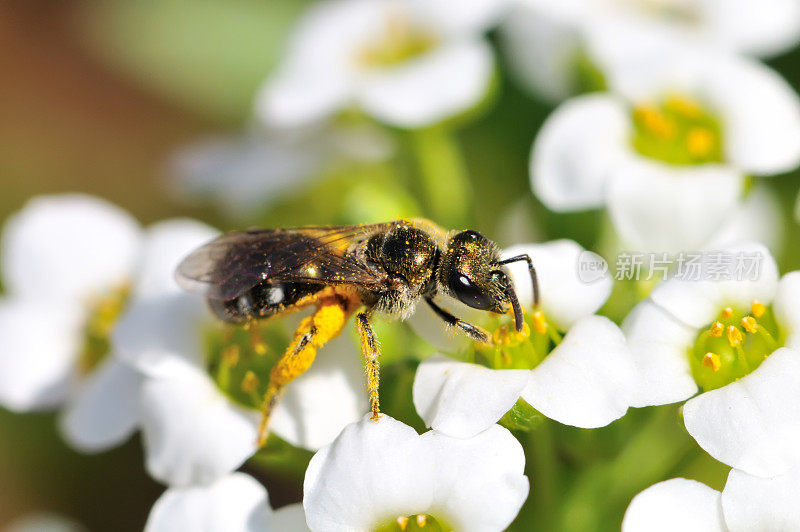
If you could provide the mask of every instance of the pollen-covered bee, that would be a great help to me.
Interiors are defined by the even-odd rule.
[[[517,332],[523,329],[523,314],[512,283],[503,265],[518,261],[527,261],[533,286],[534,304],[538,304],[538,287],[534,266],[528,254],[500,260],[498,246],[481,234],[472,230],[448,232],[426,219],[412,219],[365,225],[308,227],[285,229],[257,229],[227,233],[197,249],[182,261],[177,270],[177,280],[184,289],[205,295],[213,312],[225,322],[246,323],[313,306],[316,311],[303,320],[284,354],[272,369],[263,404],[263,417],[259,432],[259,444],[266,440],[269,417],[284,387],[310,367],[318,349],[340,333],[350,316],[354,314],[366,366],[367,384],[373,419],[378,419],[379,345],[370,323],[373,312],[380,312],[403,319],[412,313],[417,302],[422,298],[446,324],[457,327],[475,341],[489,343],[490,337],[487,332],[454,316],[433,301],[439,291],[451,296],[471,307],[496,313],[513,313]]]

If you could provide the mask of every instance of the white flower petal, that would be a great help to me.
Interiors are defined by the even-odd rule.
[[[434,455],[421,448],[419,437],[414,429],[384,414],[377,423],[369,419],[347,426],[332,444],[323,448],[312,458],[306,471],[303,503],[309,528],[317,532],[330,531],[368,531],[385,521],[393,521],[396,517],[411,515],[429,509],[433,496]]]
[[[784,475],[771,478],[763,478],[752,476],[742,471],[734,469],[729,474],[722,496],[722,508],[728,528],[731,532],[768,531],[783,531],[800,530],[800,511],[797,504],[800,499],[800,470],[795,469]]]
[[[467,35],[484,32],[499,21],[505,13],[511,2],[507,0],[411,0],[410,4],[417,10],[418,14],[423,21],[452,36]]]
[[[747,0],[714,0],[703,2],[706,20],[714,39],[727,48],[756,55],[773,55],[794,46],[800,36],[800,4],[793,0],[761,0],[755,3]]]
[[[562,341],[532,373],[529,383],[522,393],[522,398],[544,415],[561,423],[584,428],[602,427],[624,415],[631,403],[635,385],[633,359],[621,330],[607,318],[599,316],[591,316],[578,320],[565,336]]]
[[[397,66],[368,72],[359,84],[356,99],[363,109],[380,120],[392,125],[407,128],[417,128],[431,125],[470,109],[478,103],[487,91],[492,74],[493,64],[492,52],[487,42],[480,39],[472,39],[444,44],[426,54]]]
[[[324,121],[346,105],[350,94],[349,82],[345,77],[328,72],[326,77],[324,72],[298,72],[294,73],[285,73],[269,81],[261,88],[256,97],[256,114],[265,125],[279,129],[287,129],[307,126]]]
[[[361,419],[368,409],[361,358],[358,348],[347,333],[325,345],[319,352],[313,364],[309,370],[290,384],[281,398],[271,417],[270,430],[294,445],[309,449],[316,450],[332,442],[344,427]]]
[[[793,271],[783,276],[778,284],[777,293],[773,305],[773,309],[776,319],[782,330],[787,335],[786,340],[786,347],[789,347],[800,350],[800,271]]]
[[[637,305],[626,318],[622,326],[632,353],[637,374],[636,387],[632,406],[639,407],[667,404],[684,400],[694,395],[698,389],[691,372],[688,356],[688,350],[695,340],[697,332],[674,318],[664,310],[648,299]]]
[[[84,452],[100,452],[120,444],[126,440],[136,429],[139,419],[139,396],[142,377],[138,372],[113,356],[94,370],[83,383],[75,398],[70,401],[60,420],[60,428],[64,437],[71,446]]]
[[[729,306],[743,310],[749,310],[754,299],[768,305],[775,296],[778,280],[778,270],[774,258],[763,245],[756,243],[742,243],[724,248],[717,253],[704,253],[702,257],[700,275],[695,277],[688,267],[682,277],[674,277],[658,284],[651,293],[651,299],[681,321],[694,328],[701,328],[710,324],[724,307]],[[716,280],[709,272],[715,264],[730,268],[729,273],[731,278]],[[737,274],[736,267],[741,262],[744,267],[741,276]],[[730,258],[730,263],[720,262]],[[748,271],[751,265],[754,271]]]
[[[413,401],[417,411],[428,427],[452,437],[463,438],[470,438],[492,426],[514,405],[528,381],[530,374],[529,370],[494,370],[474,364],[455,361],[442,355],[434,355],[421,363],[417,369],[413,387]]]
[[[600,207],[605,202],[605,190],[610,173],[623,154],[630,127],[624,104],[610,95],[588,95],[574,98],[559,106],[545,122],[534,141],[530,163],[531,183],[536,196],[551,210],[566,211]]]
[[[378,423],[367,419],[347,427],[331,445],[320,450],[312,459],[307,470],[304,486],[304,506],[309,527],[316,531],[366,531],[383,524],[394,522],[397,517],[424,513],[443,520],[461,531],[484,531],[504,529],[514,518],[528,493],[528,481],[524,474],[524,456],[521,446],[505,428],[494,426],[471,439],[455,439],[433,431],[420,436],[411,428],[383,414]]]
[[[533,93],[554,102],[567,98],[575,92],[575,77],[576,61],[582,50],[582,37],[578,27],[574,20],[565,19],[546,12],[552,2],[541,6],[531,5],[521,2],[512,11],[501,27],[501,40],[511,73],[521,85]]]
[[[141,415],[141,427],[146,456],[146,468],[154,478],[171,485],[185,485],[195,483],[208,483],[236,469],[256,450],[256,427],[258,419],[257,412],[234,405],[201,370],[186,363],[182,371],[175,371],[167,377],[147,378],[142,386]]]
[[[622,532],[665,532],[677,530],[689,532],[723,532],[727,530],[721,512],[719,492],[697,481],[683,478],[676,478],[658,483],[646,489],[634,497],[626,511],[622,526]]]
[[[134,266],[140,238],[140,232],[136,221],[121,209],[97,198],[80,195],[35,197],[20,211],[9,219],[4,226],[0,258],[5,286],[10,295],[38,297],[45,301],[61,298],[77,299],[82,302],[87,298],[117,287],[126,280]]]
[[[321,168],[324,148],[318,137],[295,139],[288,135],[272,135],[249,133],[241,136],[205,138],[182,149],[173,156],[170,165],[171,182],[178,197],[187,196],[192,199],[210,199],[223,208],[225,213],[237,217],[253,216],[259,209],[300,188]]]
[[[179,292],[180,288],[175,281],[175,270],[182,259],[196,248],[210,241],[218,235],[218,231],[203,223],[187,219],[174,219],[157,223],[147,229],[141,254],[138,276],[134,289],[133,296],[137,298],[160,296],[174,292]]]
[[[741,207],[734,212],[723,225],[721,231],[714,235],[705,249],[714,250],[744,241],[762,242],[773,254],[780,257],[783,243],[784,224],[782,208],[779,199],[774,191],[766,186],[756,185],[754,189],[750,191]]]
[[[787,82],[767,66],[750,59],[735,57],[720,57],[711,62],[704,84],[704,93],[724,122],[725,157],[749,173],[765,175],[787,172],[797,167],[800,162],[800,98]]]
[[[800,439],[800,385],[800,352],[785,347],[774,352],[751,374],[722,388],[704,393],[688,401],[684,407],[684,418],[687,429],[701,447],[718,460],[731,466],[759,476],[770,476],[782,474],[795,465],[800,464],[800,448],[797,444]]]
[[[112,334],[112,346],[120,358],[145,374],[160,376],[170,374],[173,370],[182,371],[183,363],[188,362],[199,366],[202,360],[202,327],[211,320],[205,301],[200,297],[192,294],[175,293],[159,297],[148,298],[133,301],[118,322]]]
[[[616,229],[625,243],[638,251],[677,253],[700,248],[716,233],[722,228],[724,223],[739,206],[744,180],[740,173],[726,166],[708,165],[694,167],[670,165],[634,156],[617,166],[609,183],[608,196],[609,213]]]
[[[547,319],[553,323],[560,330],[566,330],[580,318],[594,314],[605,302],[611,293],[612,281],[606,270],[582,279],[579,269],[584,261],[590,261],[599,265],[600,257],[583,249],[580,245],[571,240],[564,239],[539,244],[528,244],[516,245],[502,251],[502,257],[506,258],[521,254],[529,254],[536,269],[540,294],[540,305]],[[526,262],[521,261],[507,266],[522,306],[529,309],[533,306],[533,295],[530,276]]]
[[[286,129],[308,126],[326,119],[346,105],[352,94],[353,69],[358,65],[359,48],[381,31],[387,3],[361,0],[343,0],[316,3],[308,9],[294,30],[285,54],[285,59],[276,72],[261,88],[256,98],[256,113],[268,127]]]
[[[304,509],[301,503],[295,503],[280,508],[274,511],[270,520],[271,530],[278,532],[304,532],[309,530],[306,522]]]
[[[433,473],[435,484],[432,505],[432,514],[440,510],[449,524],[457,530],[472,531],[484,531],[505,530],[514,519],[529,494],[529,481],[524,474],[525,456],[521,445],[507,429],[495,425],[469,439],[454,439],[434,430],[423,434],[420,438],[424,446],[432,447],[436,469]]]
[[[146,532],[170,532],[180,530],[214,532],[242,532],[303,530],[299,528],[276,528],[272,522],[272,513],[266,489],[252,477],[243,473],[234,473],[223,477],[208,486],[196,486],[181,488],[170,488],[156,501],[149,515],[145,528]]]
[[[20,412],[50,408],[60,403],[66,398],[81,344],[82,314],[72,306],[44,300],[21,301],[14,299],[0,299],[0,404],[13,411]]]

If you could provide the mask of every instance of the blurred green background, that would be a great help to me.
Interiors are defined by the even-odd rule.
[[[32,2],[21,0],[0,3],[0,216],[1,221],[35,194],[79,191],[96,194],[126,208],[144,224],[175,215],[196,216],[224,228],[232,223],[219,213],[177,202],[164,192],[164,162],[174,150],[208,133],[240,130],[250,119],[254,92],[274,65],[289,27],[307,2],[295,0],[161,0],[85,2],[71,1]],[[565,505],[579,525],[586,502],[607,496],[619,518],[631,494],[649,485],[646,476],[691,476],[720,489],[728,470],[697,450],[679,422],[676,407],[664,407],[657,412],[634,411],[608,429],[581,431],[550,422],[545,430],[524,434],[533,496],[520,515],[521,522],[542,524],[535,515],[551,505]],[[26,513],[45,510],[63,513],[96,530],[141,530],[151,504],[163,490],[144,473],[138,436],[121,448],[96,456],[83,456],[68,449],[57,435],[53,415],[14,415],[0,408],[0,527]],[[603,218],[599,212],[555,216],[545,211],[530,193],[527,166],[531,140],[551,108],[518,91],[504,75],[501,57],[499,91],[483,112],[457,131],[472,189],[465,220],[503,245],[525,238],[551,239],[565,236],[592,247]],[[787,227],[786,253],[780,259],[782,271],[800,268],[800,258],[791,211],[798,187],[798,173],[773,179],[769,185],[781,192]],[[331,222],[328,212],[294,210],[291,197],[263,221],[288,224]],[[275,477],[265,479],[274,507],[300,500],[300,484]],[[800,92],[800,53],[796,50],[769,62]],[[595,470],[591,485],[570,485],[571,499],[565,498],[565,487],[547,477],[568,478],[572,468]],[[502,215],[516,208],[523,215],[510,232]],[[327,185],[313,185],[304,193],[317,196]],[[421,201],[422,214],[430,215],[436,207]],[[611,520],[595,527],[614,530],[619,524]],[[626,472],[644,468],[639,477]],[[555,447],[565,455],[547,454]],[[414,185],[399,184],[414,193]],[[360,192],[367,202],[369,190]]]

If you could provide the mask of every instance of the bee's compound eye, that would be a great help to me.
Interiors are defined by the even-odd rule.
[[[450,275],[449,282],[450,288],[457,299],[469,306],[481,310],[489,310],[492,306],[492,302],[487,293],[476,286],[469,277],[457,271],[453,271]]]

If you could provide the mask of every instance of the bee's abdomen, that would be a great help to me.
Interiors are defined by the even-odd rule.
[[[276,282],[260,284],[231,300],[219,300],[209,299],[209,306],[216,316],[221,320],[232,323],[240,323],[258,319],[267,318],[281,313],[298,305],[301,301],[306,300],[324,288],[323,284],[313,283]]]

